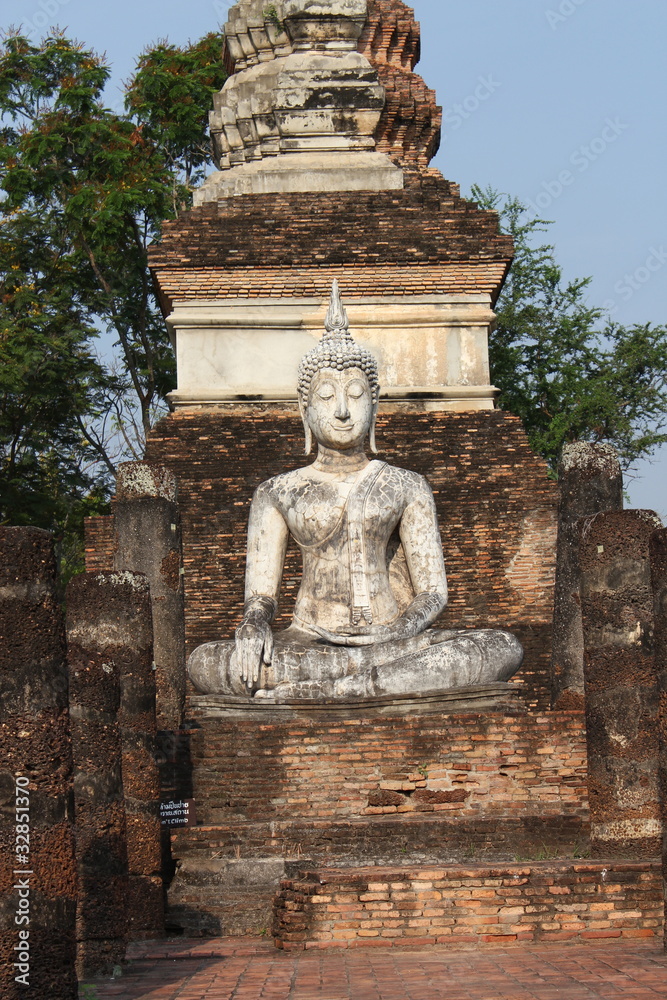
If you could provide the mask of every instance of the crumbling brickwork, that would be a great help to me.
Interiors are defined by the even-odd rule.
[[[85,539],[84,543],[86,572],[104,572],[113,570],[114,554],[114,519],[112,514],[86,518],[84,523]]]
[[[174,300],[194,297],[327,296],[333,276],[339,279],[347,297],[488,291],[495,300],[507,272],[513,252],[511,238],[499,232],[496,212],[484,211],[458,195],[458,187],[432,172],[425,175],[409,175],[404,190],[372,192],[342,192],[245,195],[195,208],[164,224],[162,240],[149,249],[150,265],[158,285],[164,314],[171,312]]]
[[[440,713],[424,715],[391,713],[388,717],[286,721],[207,717],[205,708],[194,712],[190,749],[198,817],[207,827],[236,822],[363,820],[370,825],[379,816],[482,820],[499,825],[505,820],[522,816],[576,816],[584,826],[588,816],[586,784],[586,755],[582,713],[505,716],[501,713],[448,715]]]
[[[602,864],[562,862],[490,867],[465,865],[442,868],[372,868],[349,870],[304,870],[299,877],[283,880],[276,902],[273,929],[276,947],[292,950],[317,947],[389,945],[417,948],[438,944],[455,948],[485,944],[508,946],[534,943],[622,939],[656,941],[662,934],[661,872],[657,864]]]
[[[386,94],[384,109],[375,133],[377,148],[405,167],[425,169],[438,151],[441,135],[442,110],[437,104],[436,95],[413,70],[420,59],[421,48],[420,25],[415,19],[414,10],[399,0],[369,0],[367,23],[359,40],[358,49],[375,67]]]
[[[201,825],[174,833],[172,849],[179,868],[169,890],[168,926],[190,935],[241,934],[269,927],[273,897],[284,866],[304,857],[319,865],[412,864],[450,864],[473,858],[493,863],[540,855],[568,857],[588,851],[585,741],[582,714],[561,712],[533,715],[500,712],[457,714],[435,711],[420,715],[393,712],[385,717],[330,717],[303,712],[294,720],[207,717],[207,709],[193,707],[189,743],[192,788]]]

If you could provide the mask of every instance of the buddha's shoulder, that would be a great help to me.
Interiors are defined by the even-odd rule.
[[[432,494],[431,488],[425,477],[413,471],[386,464],[382,476],[384,482],[388,481],[409,494],[414,494],[415,496]]]
[[[267,499],[277,500],[293,493],[304,486],[304,477],[299,469],[279,474],[265,481],[258,486],[255,492],[255,497],[259,498],[263,497]]]

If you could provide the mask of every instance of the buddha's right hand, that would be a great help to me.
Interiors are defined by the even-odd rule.
[[[262,665],[269,665],[272,659],[274,642],[270,623],[275,613],[275,603],[272,608],[268,606],[269,599],[259,598],[246,605],[243,622],[235,632],[237,666],[242,680],[248,689],[253,690],[258,686]]]
[[[273,651],[273,633],[268,623],[260,624],[254,624],[250,622],[244,622],[236,631],[235,635],[236,645],[236,660],[242,680],[249,689],[256,688],[258,684],[262,665],[271,663]]]

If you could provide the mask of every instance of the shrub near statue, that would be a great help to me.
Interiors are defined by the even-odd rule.
[[[199,692],[243,696],[270,701],[335,699],[348,702],[385,696],[416,696],[507,680],[520,668],[524,651],[514,636],[502,630],[442,630],[431,627],[447,603],[447,580],[433,496],[426,480],[417,474],[366,458],[365,443],[375,452],[375,420],[380,396],[376,360],[353,340],[335,281],[324,336],[320,344],[303,358],[299,368],[299,400],[309,454],[314,437],[318,447],[317,459],[305,468],[281,474],[260,485],[252,501],[249,523],[244,617],[234,640],[208,643],[195,650],[188,664],[189,675]],[[291,626],[274,635],[270,626],[276,613],[288,537],[292,535],[303,554],[303,574]]]

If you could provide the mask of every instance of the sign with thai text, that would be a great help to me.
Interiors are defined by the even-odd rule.
[[[162,826],[181,827],[192,826],[196,824],[195,803],[194,799],[177,801],[172,801],[160,803],[160,817]]]

